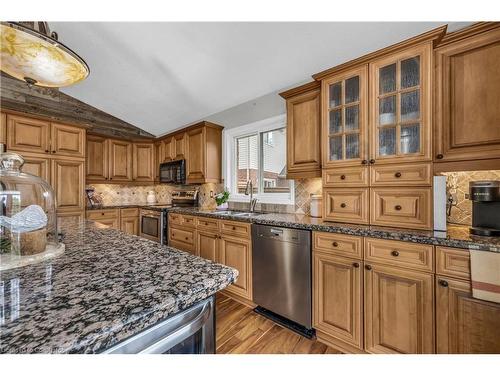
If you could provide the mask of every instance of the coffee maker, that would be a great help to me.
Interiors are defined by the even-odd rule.
[[[469,183],[469,198],[472,202],[472,226],[469,233],[484,236],[500,236],[500,180],[491,180],[489,181],[473,181]]]

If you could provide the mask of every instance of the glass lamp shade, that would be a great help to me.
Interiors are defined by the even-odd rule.
[[[89,74],[89,69],[86,63],[78,55],[55,39],[15,22],[0,22],[0,69],[6,73],[16,78],[38,86],[51,87],[62,87],[74,84],[86,78]]]

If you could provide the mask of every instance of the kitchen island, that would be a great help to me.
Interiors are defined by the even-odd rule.
[[[181,251],[89,221],[78,223],[62,221],[61,229],[64,233],[65,253],[55,258],[33,265],[2,271],[0,275],[0,353],[99,353],[155,324],[184,310],[224,289],[238,278],[238,271]]]

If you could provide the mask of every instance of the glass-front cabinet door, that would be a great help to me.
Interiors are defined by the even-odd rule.
[[[322,124],[323,134],[322,138],[324,143],[323,152],[323,166],[358,165],[367,163],[367,126],[368,122],[367,101],[367,80],[368,70],[366,65],[359,68],[344,72],[326,79],[322,80]]]
[[[389,55],[370,64],[370,128],[371,132],[370,163],[381,162],[402,162],[424,160],[431,160],[430,150],[431,112],[430,100],[431,58],[432,47],[430,43],[413,47],[401,52]]]

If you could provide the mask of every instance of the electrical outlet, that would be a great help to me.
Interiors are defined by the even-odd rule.
[[[213,190],[210,190],[210,198],[213,198],[214,197],[214,193]]]

